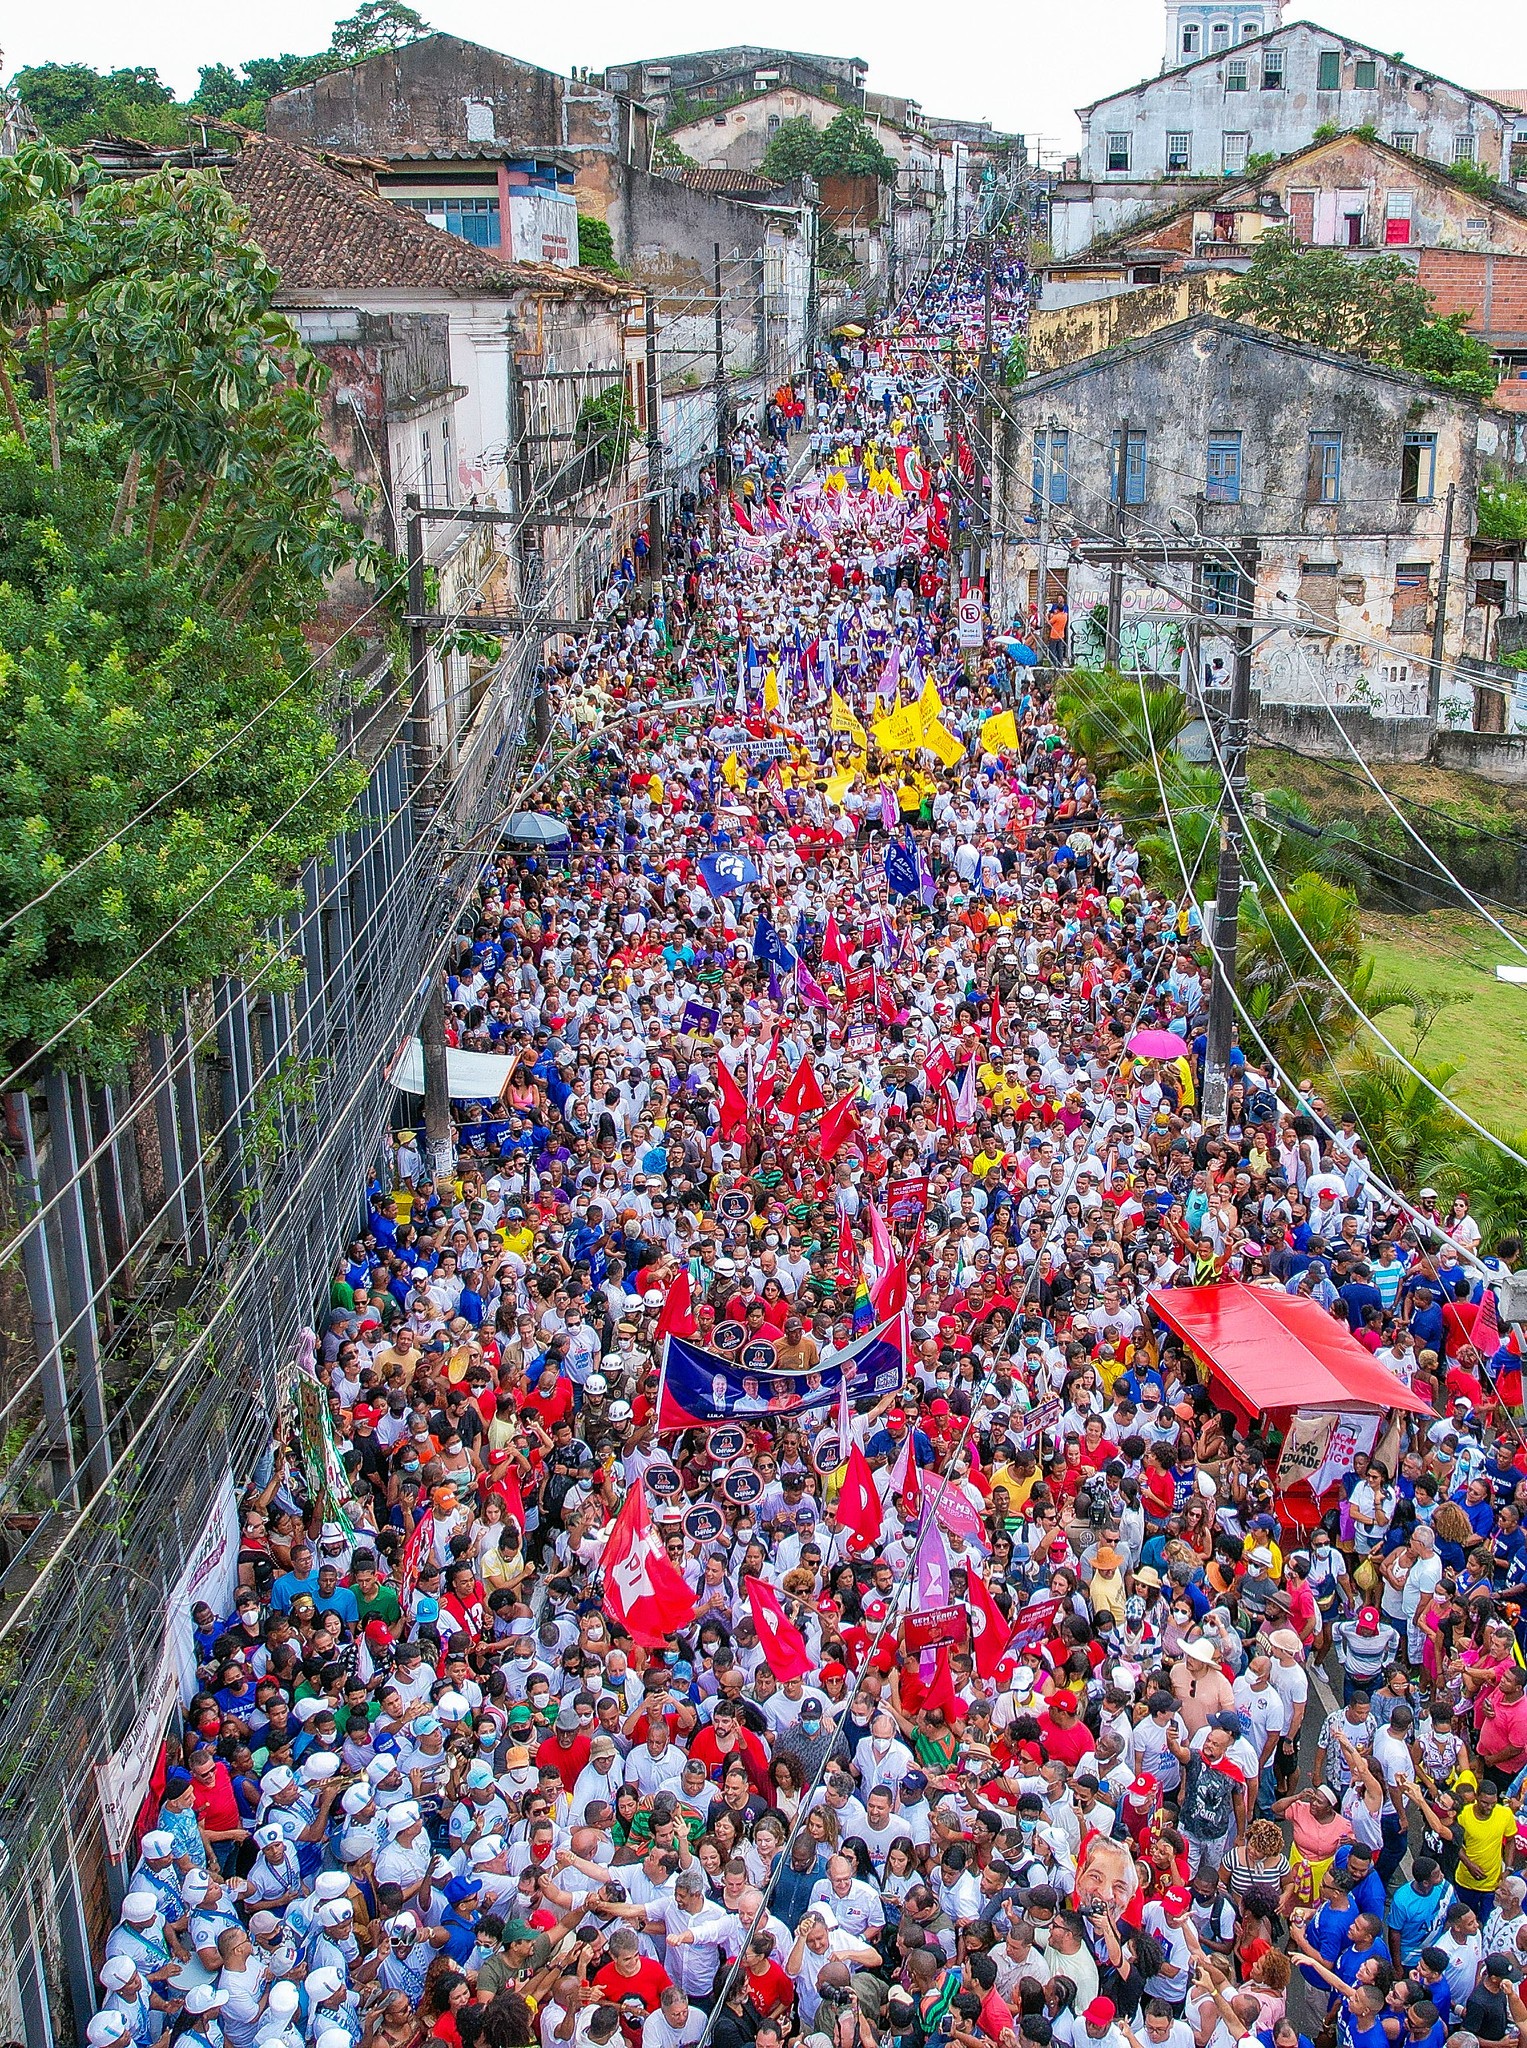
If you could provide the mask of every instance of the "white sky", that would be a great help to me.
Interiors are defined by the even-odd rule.
[[[1006,0],[973,0],[961,11],[895,0],[871,9],[835,10],[807,0],[776,0],[769,8],[677,0],[645,15],[607,0],[582,0],[578,8],[511,9],[482,0],[419,0],[430,24],[556,70],[747,42],[865,58],[872,89],[917,98],[928,113],[986,119],[1068,151],[1080,140],[1072,108],[1158,71],[1164,37],[1160,0],[1070,0],[1043,8]],[[352,9],[315,0],[270,0],[246,17],[240,8],[207,8],[202,0],[159,0],[141,11],[114,0],[73,0],[62,15],[20,7],[8,9],[3,33],[4,71],[47,60],[88,62],[101,69],[151,63],[182,96],[194,88],[200,64],[323,48],[334,18]],[[1461,10],[1429,0],[1323,0],[1310,8],[1290,0],[1287,18],[1311,18],[1475,88],[1527,87],[1527,34],[1518,0],[1466,0]]]

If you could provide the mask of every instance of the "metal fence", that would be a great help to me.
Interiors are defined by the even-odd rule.
[[[98,1087],[60,1069],[5,1103],[8,1147],[0,1163],[0,1462],[0,2044],[12,2033],[31,2047],[79,2039],[97,2000],[92,1973],[126,1874],[106,1854],[96,1770],[139,1719],[162,1656],[167,1598],[230,1470],[242,1482],[268,1444],[283,1370],[326,1300],[336,1257],[357,1231],[363,1190],[386,1140],[393,1098],[387,1072],[470,901],[481,860],[471,844],[503,809],[522,765],[538,651],[528,633],[495,680],[449,761],[435,765],[428,822],[415,820],[408,748],[394,740],[378,758],[350,830],[300,875],[301,908],[270,937],[289,968],[192,993],[118,1086]]]

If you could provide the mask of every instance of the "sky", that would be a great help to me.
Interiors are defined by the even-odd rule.
[[[872,89],[917,98],[927,113],[989,120],[1063,154],[1080,141],[1073,108],[1159,71],[1164,38],[1161,0],[1065,0],[1051,10],[1005,0],[971,0],[954,16],[903,0],[884,0],[872,9],[826,9],[810,0],[773,0],[771,7],[716,5],[714,0],[671,0],[652,15],[635,18],[609,0],[582,0],[578,8],[510,9],[482,0],[418,0],[430,24],[557,71],[745,42],[864,58]],[[73,0],[62,15],[13,7],[3,30],[3,75],[32,62],[84,61],[101,70],[132,64],[151,64],[182,97],[194,89],[201,64],[325,48],[334,17],[352,10],[311,0],[267,0],[255,16],[236,8],[207,9],[203,0],[159,0],[141,12],[116,0]],[[1506,37],[1507,0],[1474,0],[1459,12],[1430,0],[1322,0],[1310,8],[1289,0],[1286,19],[1308,18],[1476,88],[1527,87],[1527,36]]]

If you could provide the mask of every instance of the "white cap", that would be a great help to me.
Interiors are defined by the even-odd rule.
[[[194,1907],[203,1903],[212,1887],[212,1879],[209,1873],[201,1870],[193,1870],[183,1879],[181,1887],[182,1895],[186,1904]]]
[[[295,1773],[286,1765],[279,1765],[266,1772],[259,1781],[262,1794],[276,1794],[295,1784]]]
[[[135,1889],[128,1892],[123,1901],[121,1911],[121,1919],[137,1924],[148,1924],[159,1914],[159,1903],[155,1894],[149,1890]]]
[[[267,1823],[255,1828],[253,1839],[260,1848],[265,1849],[285,1844],[286,1839],[285,1831],[276,1823]]]
[[[315,1751],[304,1760],[302,1767],[303,1776],[311,1783],[325,1782],[337,1774],[340,1767],[340,1758],[331,1752]]]
[[[347,1899],[333,1899],[324,1902],[318,1909],[316,1918],[319,1925],[326,1928],[336,1927],[350,1920],[353,1916],[353,1910]]]
[[[106,1958],[99,1971],[100,1982],[110,1992],[121,1992],[138,1974],[136,1965],[126,1956],[114,1955]]]
[[[193,1987],[186,1996],[186,2009],[190,2014],[198,2016],[219,2010],[228,2003],[228,1992],[209,1984]]]
[[[435,1712],[442,1721],[459,1721],[470,1717],[471,1711],[470,1703],[465,1696],[455,1691],[445,1691],[435,1703]]]
[[[386,1816],[390,1833],[395,1838],[410,1827],[419,1823],[421,1817],[419,1805],[411,1800],[401,1802],[389,1810]]]
[[[310,2004],[323,2002],[345,1986],[345,1980],[338,1968],[324,1967],[309,1973],[306,1979],[306,1989]]]
[[[504,1844],[502,1839],[495,1836],[488,1836],[473,1843],[468,1853],[469,1865],[473,1868],[481,1868],[504,1852]]]
[[[99,2013],[89,2021],[86,2031],[86,2040],[90,2048],[116,2048],[116,2044],[127,2042],[131,2039],[131,2025],[128,2015],[119,2011]]]
[[[365,1783],[358,1783],[349,1787],[342,1796],[341,1803],[342,1809],[346,1816],[353,1819],[374,1803],[372,1794]]]
[[[279,1979],[271,1985],[267,1997],[267,2009],[283,2018],[289,2017],[297,2011],[300,2004],[300,1993],[296,1985],[283,1979]]]
[[[374,1785],[379,1784],[397,1769],[395,1759],[389,1756],[377,1756],[367,1766],[366,1777]]]
[[[350,1881],[346,1873],[336,1871],[324,1871],[319,1873],[312,1887],[314,1896],[322,1902],[347,1897],[350,1887]]]
[[[351,2048],[351,2036],[345,2028],[327,2027],[321,2030],[314,2043],[314,2048]]]
[[[156,1859],[171,1858],[174,1853],[174,1838],[168,1831],[156,1829],[145,1834],[142,1841],[142,1852],[145,1858]]]

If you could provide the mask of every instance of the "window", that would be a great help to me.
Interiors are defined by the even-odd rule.
[[[1282,51],[1268,50],[1263,55],[1261,85],[1263,91],[1281,91],[1284,86],[1284,57]]]
[[[1391,137],[1391,145],[1397,152],[1414,155],[1418,138],[1415,132],[1395,132]]]
[[[1357,58],[1354,64],[1353,84],[1357,90],[1375,90],[1377,85],[1377,65],[1374,59]]]
[[[1129,133],[1110,133],[1107,138],[1106,168],[1110,172],[1128,172],[1131,166],[1131,148],[1132,138]]]
[[[774,114],[767,115],[767,130],[771,135],[778,129],[781,124],[781,116]]]
[[[1241,496],[1241,452],[1242,438],[1239,432],[1223,432],[1209,435],[1207,446],[1206,496],[1211,503],[1239,503]]]
[[[1425,562],[1398,563],[1395,572],[1395,584],[1392,602],[1391,625],[1393,632],[1407,634],[1425,634],[1429,628],[1430,582],[1430,565]]]
[[[1181,53],[1184,58],[1196,57],[1199,53],[1200,43],[1200,31],[1198,25],[1184,25],[1181,34]]]
[[[1386,196],[1384,242],[1389,246],[1403,246],[1409,244],[1411,237],[1412,209],[1412,193],[1392,191]]]
[[[1243,58],[1230,60],[1226,67],[1225,88],[1227,92],[1246,92],[1248,88],[1248,61]]]
[[[1318,56],[1318,66],[1317,89],[1324,91],[1340,90],[1341,81],[1341,52],[1337,50],[1322,50]]]
[[[1240,573],[1233,567],[1213,566],[1204,568],[1203,577],[1204,612],[1213,614],[1238,615]]]
[[[401,204],[425,215],[431,224],[478,247],[497,248],[500,242],[500,211],[498,198],[442,198],[404,199]]]
[[[1475,141],[1471,132],[1454,134],[1452,145],[1452,161],[1456,164],[1473,163],[1475,159]]]
[[[1056,505],[1068,504],[1069,499],[1069,434],[1064,430],[1051,430],[1049,434],[1050,480],[1050,503]],[[1035,504],[1042,502],[1044,489],[1043,471],[1044,435],[1036,432],[1032,476],[1032,490]]]
[[[1146,433],[1132,430],[1129,435],[1128,449],[1125,463],[1124,500],[1127,505],[1140,505],[1146,501]],[[1117,502],[1117,492],[1119,461],[1119,436],[1116,430],[1112,438],[1110,461],[1109,502]]]
[[[1189,171],[1191,163],[1191,132],[1174,131],[1167,134],[1166,143],[1166,165],[1168,173]]]
[[[1162,269],[1160,264],[1134,266],[1130,269],[1129,280],[1132,285],[1159,285],[1162,279]]]
[[[1399,498],[1403,503],[1428,503],[1434,498],[1437,443],[1436,433],[1408,432],[1403,437]]]
[[[1262,34],[1262,23],[1259,17],[1250,17],[1243,23],[1241,33],[1243,42]]]
[[[1315,432],[1310,434],[1307,483],[1307,501],[1312,504],[1336,504],[1340,498],[1342,435],[1338,432]]]
[[[1222,21],[1214,23],[1211,28],[1211,49],[1215,52],[1223,51],[1229,47],[1231,39],[1230,24]]]
[[[1250,133],[1242,131],[1226,131],[1222,138],[1222,168],[1226,174],[1236,174],[1244,171],[1250,152]]]

